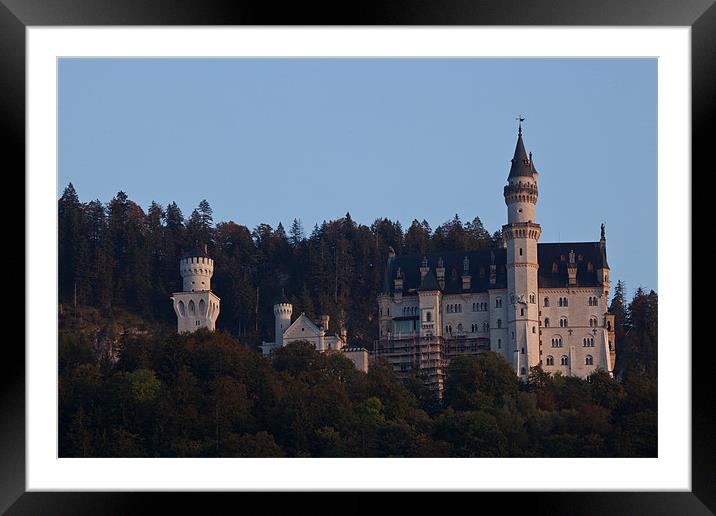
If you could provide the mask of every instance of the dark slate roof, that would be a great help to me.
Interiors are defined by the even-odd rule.
[[[508,179],[511,178],[522,176],[532,177],[536,171],[531,160],[528,156],[523,141],[521,131],[519,132],[518,138],[514,155],[511,161],[511,167]]]
[[[209,257],[209,255],[201,249],[197,247],[194,248],[183,255],[182,258],[199,257]]]
[[[389,259],[385,275],[386,282],[384,292],[392,294],[394,290],[396,272],[399,267],[403,277],[403,294],[408,295],[418,290],[438,289],[435,273],[439,258],[443,259],[445,270],[445,288],[440,290],[445,294],[466,293],[462,288],[463,260],[467,256],[469,263],[468,271],[471,277],[471,287],[469,292],[485,292],[490,288],[501,289],[507,288],[506,265],[506,248],[498,248],[461,252],[436,253],[427,256],[430,271],[421,283],[420,270],[423,255],[412,255],[396,256]],[[568,283],[567,265],[570,251],[574,250],[577,267],[577,286],[598,286],[597,268],[608,267],[606,263],[606,245],[599,242],[570,242],[566,243],[538,243],[539,283],[540,288],[556,288],[567,287]],[[496,284],[490,285],[490,266],[493,260],[496,266]],[[557,263],[557,273],[553,272],[553,263]],[[592,262],[592,271],[588,271],[588,262]],[[581,254],[582,260],[577,259]],[[436,285],[431,285],[434,280]]]
[[[419,291],[433,291],[440,290],[435,274],[433,270],[429,270],[427,274],[423,277],[418,288]]]
[[[469,260],[469,270],[471,277],[471,292],[483,292],[490,288],[489,281],[491,258],[492,253],[494,253],[497,274],[496,283],[492,288],[506,288],[506,272],[505,268],[506,252],[505,248],[492,249],[483,249],[466,252],[449,252],[432,254],[427,256],[430,272],[427,276],[433,275],[436,283],[435,270],[439,261],[442,257],[445,270],[445,289],[442,289],[444,293],[456,293],[463,292],[462,284],[463,261],[466,255]],[[425,290],[421,287],[420,272],[423,255],[403,255],[388,260],[388,267],[386,271],[387,287],[384,292],[393,293],[396,272],[399,266],[404,278],[403,287],[403,293],[408,294],[416,289]],[[480,269],[481,265],[484,274],[480,277]]]
[[[539,273],[538,282],[540,288],[557,288],[567,286],[568,280],[568,275],[567,271],[570,251],[574,252],[577,269],[576,279],[578,286],[599,286],[599,279],[597,275],[597,269],[609,266],[606,262],[606,245],[599,242],[567,242],[565,243],[550,243],[538,244],[538,253]],[[558,271],[553,273],[553,266],[556,262]],[[592,271],[587,270],[590,261],[592,265]],[[582,260],[578,260],[581,254]]]

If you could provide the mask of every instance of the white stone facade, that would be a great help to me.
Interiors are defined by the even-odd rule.
[[[274,350],[298,341],[306,341],[312,344],[316,350],[322,353],[329,352],[336,352],[341,353],[352,361],[357,369],[364,372],[368,371],[368,351],[362,348],[349,348],[346,329],[342,328],[339,334],[333,334],[329,332],[329,316],[322,315],[320,325],[313,322],[305,313],[301,313],[297,319],[291,323],[292,306],[285,298],[274,304],[275,328],[276,333],[274,342],[263,342],[261,349],[264,356],[270,356]]]

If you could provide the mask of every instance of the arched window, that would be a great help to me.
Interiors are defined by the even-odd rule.
[[[589,322],[590,327],[598,327],[598,320],[596,316],[591,316]]]
[[[457,330],[460,334],[463,330],[463,326],[462,323],[459,323],[457,327]]]
[[[560,361],[561,365],[568,365],[568,358],[566,355],[562,355]]]
[[[563,301],[563,306],[566,307],[568,306],[568,298],[565,297]]]
[[[546,297],[544,299],[544,307],[549,307],[550,305],[549,299],[550,298]]]
[[[563,305],[563,298],[560,297],[558,301],[559,308],[560,307],[564,306]]]
[[[532,328],[532,333],[535,334],[536,332],[536,328],[534,325]]]
[[[201,316],[205,316],[206,314],[206,304],[204,300],[202,298],[199,303],[199,313]]]
[[[497,319],[497,326],[498,328],[502,328],[502,321],[501,319]]]
[[[568,325],[568,321],[566,317],[561,317],[560,320],[560,327],[567,327]]]
[[[501,349],[501,339],[498,339],[498,346],[497,344],[498,349]]]
[[[558,336],[554,336],[551,340],[552,347],[559,348],[563,347],[563,344],[561,336],[557,335]]]
[[[195,304],[194,303],[191,299],[188,305],[189,313],[192,316],[194,316],[196,312]]]
[[[536,295],[534,293],[530,293],[529,300],[529,301],[531,304],[535,304],[536,302]]]
[[[185,316],[185,306],[183,302],[184,301],[179,301],[178,306],[179,311],[181,316]]]
[[[524,316],[524,308],[521,308],[520,311],[520,315],[523,316]]]
[[[432,322],[432,314],[429,310],[427,313],[426,311],[426,322]]]
[[[587,355],[585,359],[585,365],[593,365],[593,358],[591,355]]]
[[[544,322],[544,326],[546,327],[550,327],[550,320],[549,318],[545,318]]]
[[[546,365],[551,366],[555,365],[554,364],[554,357],[550,355],[548,355],[546,361]]]

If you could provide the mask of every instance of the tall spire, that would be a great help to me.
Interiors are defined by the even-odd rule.
[[[511,167],[508,179],[511,178],[521,176],[532,177],[535,171],[530,158],[527,154],[522,137],[522,129],[521,124],[525,119],[521,116],[517,118],[519,122],[517,142],[513,158],[511,161]]]

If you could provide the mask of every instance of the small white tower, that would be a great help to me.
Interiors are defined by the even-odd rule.
[[[215,331],[215,324],[220,311],[220,298],[212,292],[210,283],[213,272],[214,261],[207,255],[205,246],[203,251],[197,248],[184,255],[180,260],[180,270],[183,280],[183,291],[174,293],[171,298],[178,322],[177,331],[181,333],[186,332],[193,332],[201,328],[207,328],[211,331]]]
[[[283,335],[286,329],[291,325],[292,305],[282,291],[281,297],[277,299],[273,308],[275,319],[275,347],[277,348],[283,346]]]

